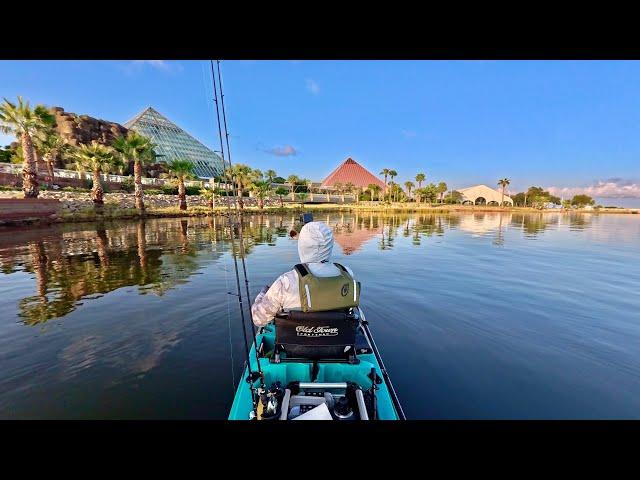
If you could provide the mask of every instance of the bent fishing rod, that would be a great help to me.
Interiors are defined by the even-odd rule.
[[[255,413],[257,408],[254,384],[255,380],[260,379],[261,387],[264,387],[264,377],[258,356],[256,335],[250,307],[249,314],[252,326],[253,338],[252,342],[255,348],[258,372],[252,371],[246,328],[246,323],[242,290],[240,284],[240,277],[235,247],[236,237],[232,217],[230,201],[227,194],[228,220],[232,245],[232,253],[236,282],[236,293],[227,292],[237,297],[238,301],[241,319],[247,368],[249,373],[247,380],[252,394],[252,401]],[[222,85],[219,61],[217,61],[218,73],[218,81],[216,83],[213,60],[210,60],[211,71],[213,86],[213,97],[216,110],[216,117],[221,156],[223,164],[224,176],[231,180],[233,195],[237,195],[237,190],[233,189],[237,182],[233,173],[229,145],[226,117],[224,106]],[[250,300],[244,255],[242,224],[239,210],[236,203],[236,222],[239,226],[238,231],[240,243],[240,254],[243,270],[248,303]],[[224,136],[226,140],[226,149],[223,140],[222,126],[224,123]],[[218,101],[218,82],[220,92],[220,105]]]

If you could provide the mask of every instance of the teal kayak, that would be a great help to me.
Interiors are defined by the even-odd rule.
[[[404,420],[405,416],[386,369],[371,335],[367,322],[361,309],[356,308],[350,311],[348,320],[353,326],[353,331],[347,333],[347,337],[340,337],[344,323],[331,323],[327,317],[312,325],[287,322],[286,317],[277,317],[275,322],[261,328],[257,333],[239,383],[229,415],[229,420],[299,420],[314,419],[337,420]],[[314,350],[325,348],[324,353],[306,356],[306,352],[314,352],[313,344],[322,345]],[[306,343],[304,348],[295,350],[291,344],[301,339]],[[290,329],[289,336],[285,335],[284,329]]]

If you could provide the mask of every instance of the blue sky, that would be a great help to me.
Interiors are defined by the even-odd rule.
[[[595,195],[640,195],[640,61],[223,61],[223,72],[234,161],[264,169],[272,168],[284,176],[293,173],[319,181],[349,155],[377,174],[384,167],[397,169],[402,183],[422,170],[430,181],[445,181],[453,188],[482,183],[492,186],[505,175],[512,180],[511,190],[518,191],[534,184],[553,188],[568,195],[582,189]],[[149,104],[206,144],[217,149],[208,62],[193,61],[0,61],[0,95],[13,99],[20,93],[34,103],[63,106],[66,110],[124,123]]]

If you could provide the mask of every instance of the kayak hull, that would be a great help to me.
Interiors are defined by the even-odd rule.
[[[372,382],[370,375],[373,367],[382,381],[378,384],[376,389],[377,417],[381,420],[399,420],[401,417],[394,403],[394,396],[393,387],[389,384],[385,373],[376,356],[374,349],[370,348],[363,353],[357,354],[357,363],[318,362],[317,371],[313,372],[313,362],[296,362],[292,361],[276,363],[265,357],[260,357],[260,366],[264,375],[264,383],[268,386],[278,381],[284,386],[292,382],[311,382],[322,383],[353,382],[357,384],[364,390],[371,388]],[[245,365],[228,418],[230,420],[250,420],[253,409],[252,396],[250,384],[247,380],[250,371]],[[259,351],[268,352],[275,343],[275,326],[271,324],[262,329],[256,338]],[[255,351],[255,345],[252,345],[250,354],[251,370],[255,373],[258,369]],[[259,385],[260,381],[256,380],[253,384],[256,389]],[[316,372],[315,378],[311,377]],[[362,329],[363,334],[367,333]]]

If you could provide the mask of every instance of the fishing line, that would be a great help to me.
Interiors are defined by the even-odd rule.
[[[229,136],[227,128],[225,103],[224,102],[224,96],[222,88],[222,80],[220,70],[220,62],[217,60],[217,68],[220,92],[221,94],[221,108],[223,119],[226,139],[227,157],[230,167],[231,165],[231,155],[229,141]],[[247,299],[250,299],[249,286],[247,275],[244,250],[243,222],[239,221],[239,229],[241,249],[241,262],[243,270]],[[250,309],[249,311],[254,338],[255,340],[255,328],[253,322],[252,313]],[[239,212],[237,202],[236,204],[236,211]]]
[[[230,353],[231,363],[231,374],[233,387],[233,391],[235,394],[236,389],[234,364],[233,347],[232,337],[231,320],[230,308],[229,295],[226,296],[227,312],[228,327],[229,337]],[[225,286],[227,293],[229,290],[228,271],[225,265],[224,271]]]
[[[234,202],[236,213],[236,220],[238,225],[239,231],[241,265],[242,265],[247,301],[250,301],[249,283],[246,268],[242,217],[238,202]],[[227,127],[226,114],[222,81],[220,66],[220,60],[217,61],[218,85],[220,91],[221,111],[224,124],[224,128],[226,143],[227,160],[229,164],[229,168],[233,175],[230,146],[229,141],[229,135]],[[249,315],[255,350],[257,367],[260,374],[261,386],[264,386],[264,380],[258,354],[257,339],[255,327],[253,320],[251,308],[249,306]],[[238,189],[236,181],[232,181],[232,188],[235,188],[234,195],[234,199],[237,195]],[[213,69],[213,63],[211,65]]]
[[[230,351],[230,367],[233,389],[234,394],[236,390],[236,378],[235,374],[233,346],[231,322],[231,308],[229,299],[230,295],[226,294],[227,317],[228,335]],[[207,71],[205,63],[201,63],[201,69],[205,99],[208,108],[211,104],[211,98],[215,96],[214,92],[211,91],[211,85],[207,80]],[[225,286],[227,294],[230,291],[228,273],[229,273],[228,266],[223,264],[220,268],[224,271]],[[224,228],[222,228],[223,242],[224,240]],[[214,235],[217,236],[217,233],[214,228]]]
[[[255,390],[253,386],[254,376],[251,366],[250,354],[249,353],[243,302],[236,253],[234,228],[232,222],[232,218],[230,202],[227,189],[228,225],[229,225],[232,248],[232,253],[234,268],[236,279],[236,288],[239,308],[240,312],[243,334],[245,355],[249,376],[248,380],[254,411],[257,415],[257,405],[255,395]],[[213,98],[216,109],[216,116],[221,155],[225,177],[231,177],[233,184],[233,177],[231,169],[231,161],[228,169],[225,161],[225,152],[221,127],[220,110],[218,102],[217,88],[213,65],[213,61],[210,59],[211,72],[213,84]],[[258,367],[261,380],[263,376],[261,371],[256,348],[256,360],[258,360]],[[255,335],[254,337],[254,345],[255,343]]]

